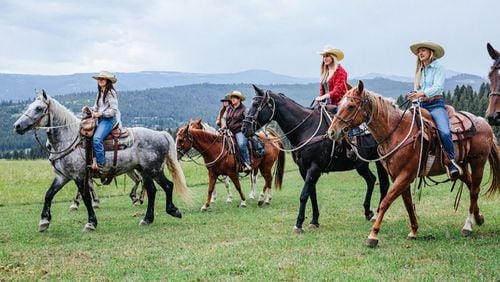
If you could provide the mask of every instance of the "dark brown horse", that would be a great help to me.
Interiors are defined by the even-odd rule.
[[[338,112],[333,120],[328,132],[329,137],[336,140],[342,138],[343,133],[347,130],[360,124],[366,122],[374,138],[379,144],[379,150],[386,158],[382,161],[393,181],[392,188],[380,204],[380,212],[373,226],[367,241],[368,247],[375,247],[378,242],[378,233],[386,211],[395,199],[401,195],[410,218],[411,228],[408,238],[412,239],[416,238],[418,226],[411,195],[410,184],[418,177],[419,165],[420,149],[428,147],[428,142],[424,140],[420,143],[419,131],[410,112],[403,112],[391,101],[377,94],[364,90],[363,82],[359,82],[358,87],[350,90],[344,97],[339,106]],[[461,141],[467,150],[460,150],[455,142],[455,151],[460,153],[456,156],[462,161],[461,166],[464,172],[459,178],[468,186],[470,193],[470,202],[469,213],[462,231],[465,236],[471,233],[473,220],[479,225],[484,224],[484,218],[479,211],[478,200],[483,172],[487,161],[489,161],[492,181],[487,194],[491,195],[500,190],[500,162],[496,144],[496,140],[491,128],[484,119],[462,111],[475,127],[475,134],[471,137]],[[429,163],[429,169],[424,175],[439,175],[445,173],[444,165],[440,162]],[[437,145],[436,158],[441,154]]]
[[[206,201],[200,210],[205,211],[210,207],[210,202],[217,178],[221,175],[227,175],[234,184],[241,198],[241,207],[246,207],[246,199],[244,194],[241,189],[238,170],[239,164],[237,157],[231,153],[228,147],[231,146],[227,135],[214,134],[204,130],[189,128],[189,125],[178,130],[176,142],[178,154],[181,156],[192,148],[196,149],[202,156],[208,171],[209,178],[208,193]],[[281,141],[277,142],[269,142],[265,142],[265,156],[260,158],[254,158],[252,162],[252,167],[254,171],[259,170],[265,181],[263,190],[263,194],[269,197],[272,184],[273,175],[272,170],[274,163],[277,161],[275,176],[275,188],[280,191],[284,172],[285,153],[277,148],[283,149],[284,145]],[[264,202],[269,203],[269,198],[264,201],[264,197],[260,196],[258,203],[260,207]],[[261,140],[265,139],[264,135],[260,134]]]
[[[500,126],[500,53],[496,50],[488,42],[487,49],[490,56],[494,61],[493,65],[492,65],[488,75],[490,82],[489,104],[485,116],[491,126]]]

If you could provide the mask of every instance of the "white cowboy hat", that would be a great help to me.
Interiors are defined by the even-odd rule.
[[[113,84],[117,82],[117,79],[115,75],[107,71],[102,71],[97,75],[91,77],[97,80],[99,80],[101,78],[107,79],[111,81]]]
[[[229,93],[228,93],[226,97],[229,99],[231,99],[233,97],[237,97],[242,101],[243,101],[247,98],[239,91],[235,91],[237,90],[233,91]]]
[[[429,41],[423,41],[414,44],[410,46],[410,51],[416,55],[418,54],[418,49],[422,47],[427,48],[433,51],[434,52],[434,56],[437,60],[438,59],[444,56],[445,52],[443,47],[440,45],[436,43]]]
[[[341,61],[344,57],[344,53],[339,49],[329,47],[325,47],[325,48],[323,51],[319,52],[318,51],[319,55],[324,56],[328,54],[332,55],[336,57],[338,61]]]

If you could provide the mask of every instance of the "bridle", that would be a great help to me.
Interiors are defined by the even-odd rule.
[[[182,154],[182,157],[187,155],[187,151],[188,152],[193,148],[194,140],[193,136],[189,131],[189,124],[183,134],[183,139],[181,145],[181,146],[177,147],[176,149],[178,153]],[[207,168],[211,167],[217,163],[221,158],[225,156],[224,152],[225,152],[226,135],[223,135],[222,146],[221,151],[217,157],[212,161],[204,164]],[[199,152],[200,156],[201,155],[211,149],[212,145],[217,142],[217,138],[218,137],[214,138],[211,144],[203,151]],[[182,145],[186,141],[190,143],[189,149],[185,150],[182,148]],[[192,161],[199,165],[201,165],[201,164],[195,161],[195,160],[188,156]]]
[[[193,147],[193,144],[194,140],[191,133],[190,134],[189,130],[187,126],[185,132],[184,130],[183,139],[181,144],[182,145],[177,147],[177,152],[181,154],[182,154],[182,156],[181,158],[187,154]],[[190,143],[190,146],[186,151],[182,146],[186,141]]]
[[[249,124],[255,133],[257,129],[268,124],[273,120],[275,113],[276,106],[275,101],[270,95],[268,89],[264,94],[263,96],[254,96],[253,99],[256,100],[260,99],[260,102],[255,112],[252,116],[248,115],[244,118],[243,122]],[[265,107],[268,107],[271,111],[272,112],[270,117],[269,120],[262,124],[258,122],[258,117],[260,113]]]
[[[51,120],[50,117],[50,99],[48,102],[42,101],[47,106],[41,116],[37,119],[36,119],[29,115],[25,113],[23,113],[23,116],[25,116],[29,118],[33,122],[31,126],[31,128],[37,128],[41,121],[45,116],[47,116],[49,121],[48,122],[48,126],[50,127]]]
[[[347,119],[339,115],[338,113],[333,116],[338,119],[347,125],[348,126],[344,127],[343,131],[348,131],[352,126],[353,128],[352,123],[359,113],[362,113],[364,117],[364,121],[367,127],[372,121],[373,119],[373,105],[370,100],[369,96],[365,96],[365,98],[364,99],[350,94],[345,96],[344,95],[344,99],[350,98],[351,99],[360,101],[355,111],[351,116],[351,118]],[[369,104],[371,109],[370,110],[370,114],[368,117],[368,113],[364,108],[364,106],[368,104]]]
[[[491,91],[492,90],[493,90],[492,84],[490,78],[490,88],[491,86],[490,94],[489,92],[488,96],[500,96],[500,91]],[[495,71],[500,69],[500,60],[498,60],[491,68],[491,72]]]

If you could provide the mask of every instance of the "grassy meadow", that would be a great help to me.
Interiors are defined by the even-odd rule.
[[[37,232],[45,192],[50,185],[54,175],[47,160],[25,161],[0,161],[0,280],[123,280],[254,281],[316,281],[320,280],[393,281],[423,280],[452,281],[498,281],[500,277],[500,195],[488,200],[482,195],[479,204],[486,223],[479,227],[475,225],[471,237],[463,237],[460,232],[468,212],[469,195],[465,188],[458,212],[453,209],[456,192],[450,193],[451,184],[425,188],[417,208],[420,229],[418,241],[409,241],[405,239],[409,229],[409,220],[401,199],[396,200],[386,216],[379,235],[379,246],[374,249],[367,248],[364,243],[372,224],[364,219],[362,206],[365,190],[363,181],[354,171],[324,174],[317,186],[320,211],[321,228],[298,235],[291,232],[297,215],[302,181],[294,163],[288,157],[282,192],[274,192],[272,205],[259,208],[255,201],[247,200],[248,208],[238,208],[239,200],[233,187],[233,203],[225,204],[226,193],[221,183],[217,185],[218,199],[204,214],[199,210],[206,196],[207,176],[204,168],[191,163],[182,163],[193,198],[192,204],[183,203],[177,196],[174,201],[184,214],[181,220],[165,214],[165,194],[159,189],[155,209],[155,223],[146,227],[137,226],[147,207],[134,207],[127,195],[133,182],[121,175],[118,184],[96,188],[102,203],[97,212],[99,224],[95,232],[82,232],[87,216],[84,206],[75,212],[70,212],[68,208],[76,190],[75,184],[68,184],[56,197],[53,204],[51,226],[46,233]],[[245,195],[249,193],[249,180],[245,177],[243,184]],[[378,185],[372,201],[372,207],[379,201]],[[310,203],[307,210],[306,224],[311,219]],[[258,179],[259,188],[263,181]]]

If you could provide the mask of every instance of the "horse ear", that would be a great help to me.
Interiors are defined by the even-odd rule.
[[[42,95],[45,101],[46,100],[48,99],[48,98],[46,93],[44,89],[42,89]]]
[[[259,88],[254,84],[252,84],[252,85],[257,96],[262,96],[263,94],[263,90]]]
[[[487,43],[487,49],[490,56],[493,60],[497,60],[498,59],[500,55],[498,51],[494,49],[492,45],[489,43]]]
[[[362,93],[364,89],[364,85],[362,81],[363,80],[359,80],[357,88],[358,88],[358,92],[361,94]]]
[[[201,117],[200,119],[194,121],[198,124],[201,125],[202,121]]]

